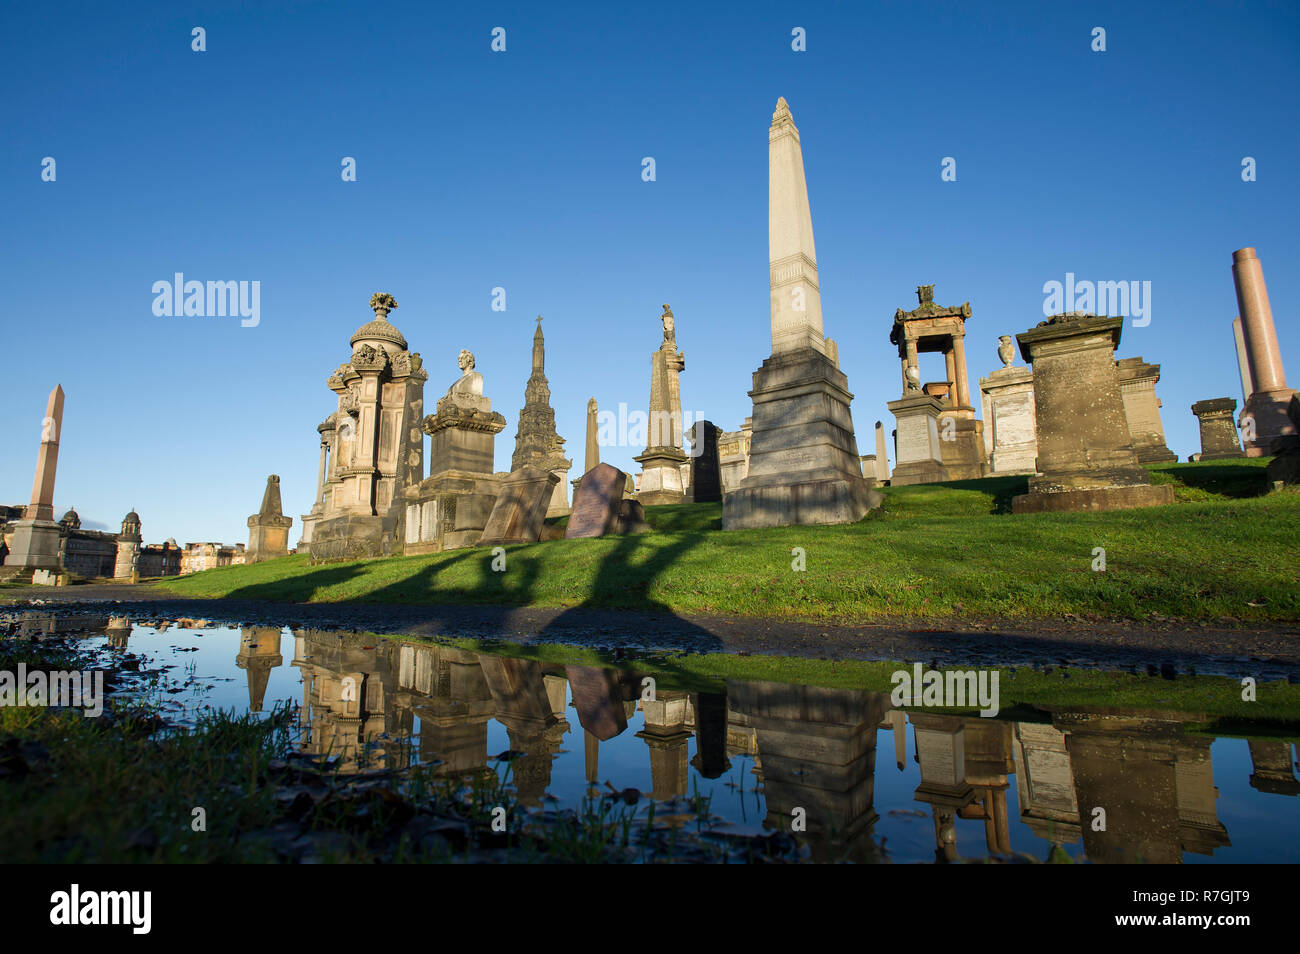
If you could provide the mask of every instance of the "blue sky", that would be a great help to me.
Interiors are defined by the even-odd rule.
[[[295,529],[314,497],[319,423],[335,406],[324,380],[345,358],[373,291],[391,291],[401,305],[391,317],[426,362],[429,404],[456,378],[459,349],[474,350],[490,397],[509,423],[497,441],[497,469],[508,470],[537,313],[546,316],[547,368],[560,432],[581,467],[586,398],[644,408],[661,303],[672,303],[685,363],[683,405],[732,430],[750,413],[750,376],[769,353],[766,214],[767,128],[777,96],[786,96],[801,132],[819,262],[826,333],[838,340],[862,452],[902,386],[889,332],[895,308],[915,306],[915,285],[934,283],[938,303],[972,303],[966,346],[971,384],[997,367],[996,340],[1042,321],[1043,283],[1064,278],[1152,282],[1151,324],[1125,328],[1119,351],[1163,366],[1158,392],[1169,446],[1182,457],[1199,449],[1193,401],[1241,394],[1229,322],[1236,312],[1230,253],[1253,244],[1262,258],[1291,386],[1300,378],[1297,182],[1300,17],[1294,4],[635,4],[490,4],[463,10],[422,3],[180,3],[36,5],[4,12],[0,109],[1,323],[0,502],[27,502],[47,392],[58,382],[68,392],[55,503],[114,529],[130,507],[141,512],[145,539],[244,541],[269,473],[278,473]],[[230,318],[156,318],[151,286],[178,271],[190,279],[260,281],[261,324],[251,329]],[[607,448],[604,459],[630,470],[640,447]],[[356,157],[357,182],[340,180],[342,157]],[[1258,181],[1241,181],[1242,157],[1257,159]],[[944,156],[957,159],[957,182],[940,181]],[[1093,27],[1106,28],[1107,52],[1090,50]],[[192,27],[205,28],[207,52],[191,51]],[[492,288],[506,288],[507,311],[491,311]],[[495,26],[506,28],[506,53],[490,51]],[[57,181],[41,181],[43,157],[56,158]],[[791,50],[792,28],[806,29],[807,51]],[[656,158],[656,181],[642,181],[642,157]]]

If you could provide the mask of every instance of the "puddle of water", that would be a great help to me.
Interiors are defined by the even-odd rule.
[[[223,626],[194,621],[134,626],[119,616],[100,625],[83,617],[47,625],[88,627],[90,644],[145,655],[150,669],[162,668],[162,694],[175,716],[191,715],[203,707],[268,713],[278,705],[298,706],[304,752],[337,756],[341,772],[438,761],[438,775],[466,778],[492,770],[506,776],[525,805],[577,806],[585,794],[632,789],[657,801],[657,815],[681,814],[683,824],[694,824],[690,798],[702,795],[724,831],[751,834],[790,830],[795,816],[806,817],[806,832],[795,834],[815,858],[920,862],[1014,854],[1105,862],[1300,862],[1300,792],[1293,741],[1218,737],[1192,733],[1178,715],[1038,713],[1031,722],[892,710],[887,693],[733,680],[718,694],[658,689],[653,702],[642,699],[641,675],[594,667],[545,664],[431,644],[371,639],[335,631]],[[1093,831],[1096,806],[1106,808],[1105,831]]]

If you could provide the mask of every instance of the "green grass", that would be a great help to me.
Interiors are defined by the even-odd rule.
[[[1263,460],[1153,466],[1153,481],[1173,483],[1177,502],[1170,506],[1097,514],[1010,515],[1010,498],[1026,488],[1026,477],[1011,477],[884,489],[884,507],[853,525],[721,532],[721,504],[704,504],[646,508],[652,534],[508,546],[506,573],[492,571],[490,551],[481,549],[313,566],[302,556],[209,571],[156,584],[175,595],[293,601],[521,605],[617,609],[837,621],[964,618],[1047,619],[1069,614],[1100,619],[1166,618],[1229,624],[1300,620],[1300,579],[1293,553],[1300,534],[1300,492],[1263,493]],[[1106,572],[1091,570],[1096,547],[1105,548]],[[806,571],[791,570],[795,547],[805,552]]]

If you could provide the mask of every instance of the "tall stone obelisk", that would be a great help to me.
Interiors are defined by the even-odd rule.
[[[566,458],[563,451],[564,439],[559,437],[556,428],[554,411],[550,404],[550,388],[545,372],[545,344],[539,315],[533,340],[531,373],[525,387],[525,404],[519,415],[516,443],[511,465],[511,473],[528,466],[554,473],[559,480],[554,487],[546,512],[547,517],[559,516],[569,513],[567,476],[573,462]]]
[[[1253,246],[1234,251],[1232,269],[1253,391],[1247,398],[1241,416],[1247,457],[1271,456],[1273,441],[1280,436],[1295,434],[1296,430],[1287,416],[1287,406],[1296,391],[1287,387],[1275,326],[1260,261]]]
[[[857,521],[883,499],[863,479],[852,422],[846,376],[826,353],[815,250],[799,134],[785,100],[780,98],[769,131],[769,227],[771,355],[753,375],[753,420],[748,475],[723,501],[723,529],[737,529],[798,524],[831,524]]]
[[[5,562],[5,578],[22,580],[37,570],[59,571],[59,524],[53,520],[53,498],[64,404],[64,391],[57,384],[50,394],[42,424],[42,436],[35,474],[31,501],[25,510],[23,518],[15,522],[11,550]]]
[[[598,407],[596,399],[592,396],[587,405],[587,418],[585,444],[584,474],[595,468],[600,462],[599,442],[598,437],[597,415]]]

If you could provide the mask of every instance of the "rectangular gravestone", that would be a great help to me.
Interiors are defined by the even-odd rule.
[[[541,538],[546,512],[559,478],[555,473],[526,465],[511,473],[503,482],[478,545],[536,542]]]
[[[717,502],[722,500],[722,488],[719,453],[719,430],[710,421],[698,421],[694,426],[691,437],[691,494],[694,502]]]
[[[629,478],[627,474],[607,463],[600,463],[585,474],[579,481],[565,535],[566,539],[641,532],[649,529],[644,519],[644,509],[638,501],[624,499],[624,492]]]

